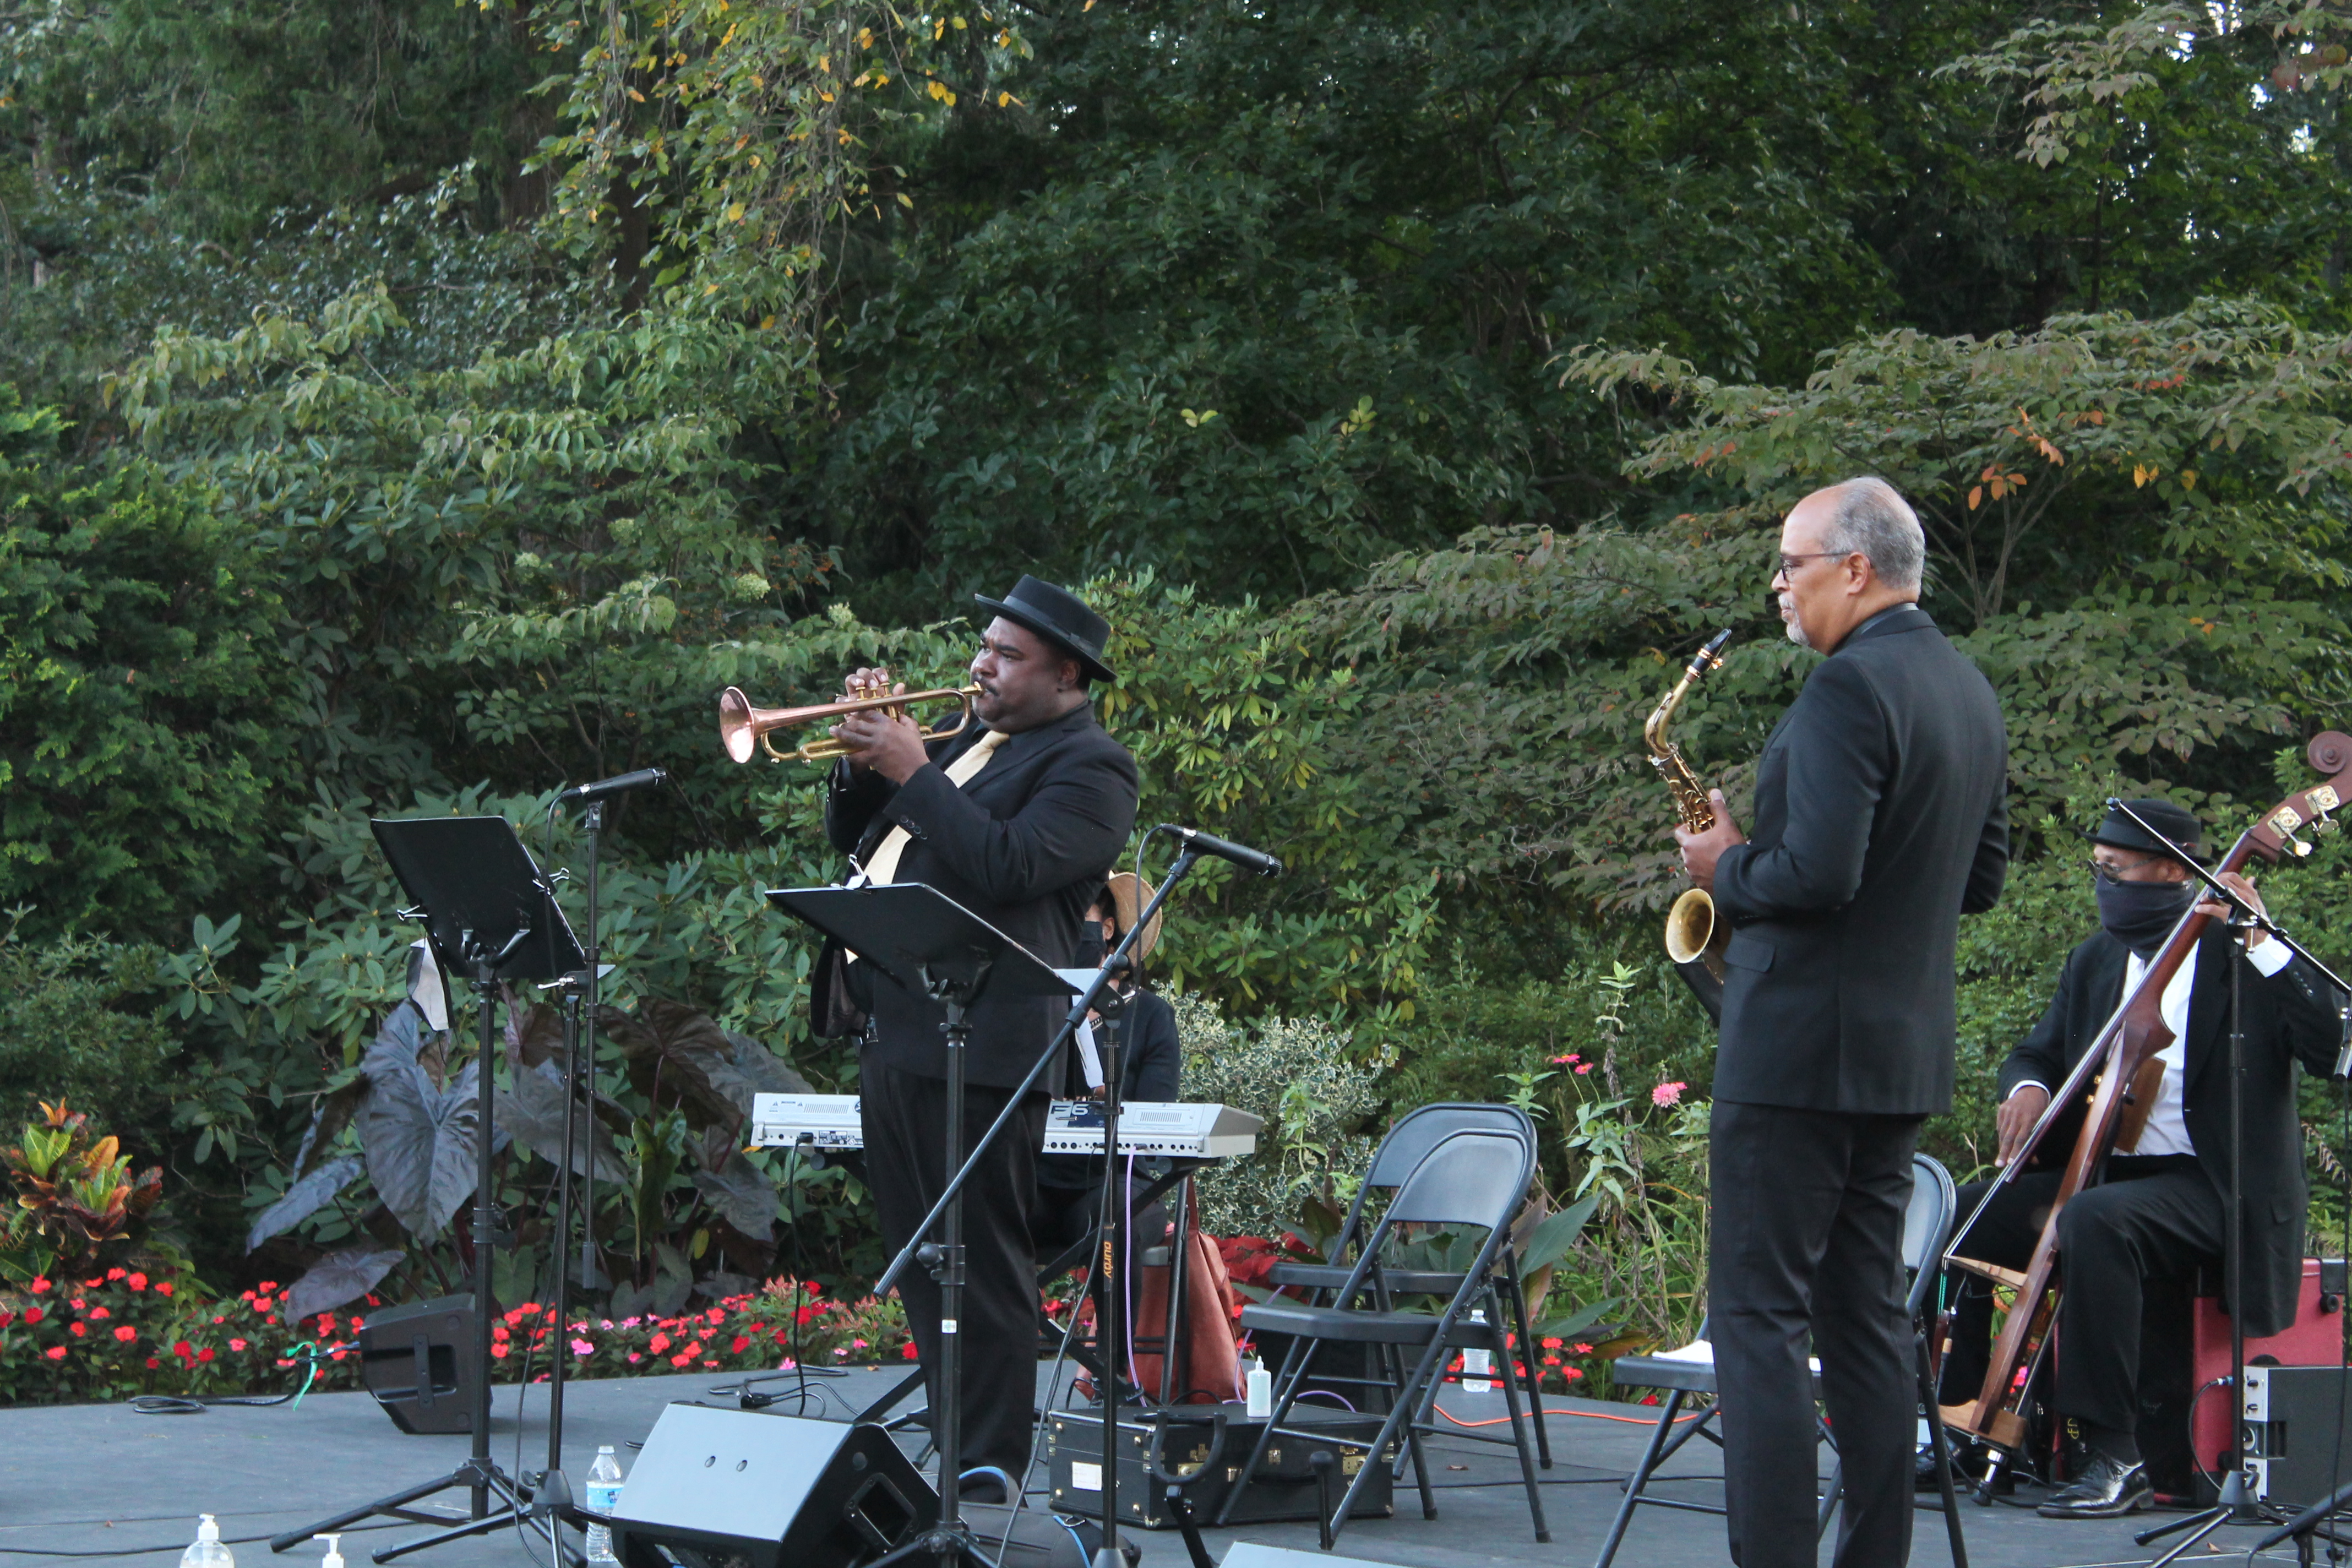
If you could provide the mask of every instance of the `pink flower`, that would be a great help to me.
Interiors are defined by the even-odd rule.
[[[247,1348],[248,1342],[242,1338],[232,1337],[227,1343],[232,1352],[241,1352]]]
[[[1653,1089],[1651,1096],[1654,1106],[1664,1108],[1678,1104],[1682,1095],[1687,1085],[1681,1081],[1660,1082]]]
[[[594,1347],[592,1342],[579,1338],[575,1338],[571,1341],[571,1350],[577,1355],[586,1356],[593,1352]]]
[[[43,1352],[46,1357],[54,1361],[64,1359],[68,1352],[68,1347],[61,1344],[51,1347]]]
[[[1580,1076],[1588,1074],[1591,1069],[1592,1064],[1587,1062],[1577,1065],[1574,1069],[1577,1075]]]
[[[1550,1058],[1549,1059],[1553,1065],[1572,1065],[1578,1063],[1580,1059],[1580,1055],[1573,1053]]]

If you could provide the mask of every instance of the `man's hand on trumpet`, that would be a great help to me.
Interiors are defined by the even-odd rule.
[[[869,767],[899,784],[928,763],[919,723],[902,710],[875,709],[845,716],[829,732],[850,747],[849,759],[854,766]],[[888,693],[903,694],[907,689],[903,682],[893,683],[887,667],[862,668],[853,671],[845,680],[845,699],[853,700]]]

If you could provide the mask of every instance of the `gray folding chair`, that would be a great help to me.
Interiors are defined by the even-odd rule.
[[[1535,1173],[1532,1142],[1511,1131],[1489,1129],[1454,1131],[1439,1141],[1401,1184],[1328,1307],[1277,1301],[1246,1306],[1241,1321],[1246,1329],[1293,1335],[1299,1343],[1277,1383],[1274,1410],[1240,1475],[1244,1488],[1255,1477],[1267,1447],[1278,1436],[1315,1442],[1318,1433],[1283,1427],[1322,1344],[1352,1342],[1420,1353],[1394,1388],[1390,1409],[1368,1452],[1373,1457],[1359,1469],[1326,1525],[1327,1542],[1343,1529],[1375,1465],[1402,1436],[1407,1438],[1454,1350],[1476,1347],[1494,1351],[1538,1542],[1549,1540],[1517,1376],[1502,1322],[1476,1323],[1467,1317],[1472,1304],[1490,1291],[1498,1257]],[[1382,1306],[1377,1279],[1384,1249],[1406,1226],[1475,1226],[1486,1233],[1476,1254],[1438,1313],[1402,1311]],[[1239,1486],[1229,1494],[1218,1522],[1223,1523],[1241,1497]]]
[[[1475,1130],[1505,1131],[1521,1137],[1533,1151],[1537,1135],[1531,1118],[1517,1107],[1493,1103],[1438,1102],[1418,1107],[1397,1121],[1376,1151],[1340,1228],[1327,1248],[1325,1263],[1286,1261],[1275,1264],[1266,1278],[1269,1285],[1312,1289],[1324,1305],[1349,1276],[1351,1250],[1362,1240],[1363,1215],[1369,1196],[1395,1190],[1436,1144],[1454,1132]],[[1498,1254],[1497,1278],[1488,1303],[1491,1321],[1505,1323],[1516,1332],[1522,1355],[1536,1354],[1516,1249],[1507,1246]],[[1389,1296],[1450,1296],[1460,1284],[1461,1274],[1445,1271],[1382,1269],[1378,1282]],[[1552,1462],[1538,1375],[1525,1384],[1540,1468],[1549,1469]],[[1360,1378],[1325,1370],[1318,1381],[1388,1387],[1395,1383],[1395,1367],[1387,1379]],[[1295,1342],[1276,1375],[1286,1373],[1300,1346]],[[1511,1440],[1472,1433],[1475,1440],[1506,1443]]]
[[[1667,1354],[1620,1357],[1613,1364],[1615,1381],[1622,1385],[1659,1390],[1667,1395],[1594,1566],[1609,1568],[1638,1506],[1722,1514],[1723,1505],[1646,1495],[1655,1471],[1696,1436],[1720,1446],[1721,1438],[1712,1428],[1720,1411],[1711,1346],[1703,1357],[1691,1352],[1707,1343],[1705,1323],[1695,1344]],[[1905,1219],[1902,1258],[1910,1277],[1906,1304],[1914,1325],[1917,1390],[1937,1468],[1941,1500],[1955,1568],[1968,1568],[1961,1519],[1956,1508],[1949,1448],[1928,1366],[1927,1324],[1933,1311],[1939,1260],[1958,1206],[1956,1189],[1948,1172],[1930,1155],[1914,1154],[1912,1191]],[[1819,1499],[1816,1538],[1825,1534],[1843,1492],[1842,1465],[1837,1465]],[[1834,1445],[1833,1433],[1822,1422],[1818,1430]]]

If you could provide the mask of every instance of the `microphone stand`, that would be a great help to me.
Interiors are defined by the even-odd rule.
[[[919,1261],[930,1266],[946,1262],[953,1271],[942,1280],[943,1322],[960,1300],[961,1196],[965,1186],[985,1153],[1016,1118],[1023,1101],[1109,988],[1112,977],[1131,963],[1131,951],[1175,888],[1195,866],[1201,855],[1186,841],[1157,892],[1075,1002],[1054,1037],[1008,1097],[1004,1108],[968,1153],[956,1148],[961,1124],[952,1115],[946,1164],[957,1167],[931,1208],[872,1289],[877,1298],[885,1296],[908,1267]],[[933,1436],[940,1455],[940,1521],[880,1558],[870,1568],[884,1568],[921,1552],[934,1554],[944,1564],[957,1558],[989,1568],[958,1509],[960,1401],[958,1335],[942,1332],[939,1387],[946,1408],[933,1414]],[[1107,1363],[1103,1379],[1106,1460],[1102,1542],[1091,1568],[1127,1568],[1118,1548],[1114,1454],[1117,1368]],[[940,996],[950,1006],[950,1101],[953,1104],[961,1084],[960,1008],[957,999]],[[1105,1157],[1108,1172],[1116,1171],[1116,1125],[1107,1114]],[[1107,1064],[1107,1113],[1117,1103]],[[943,1246],[926,1239],[944,1219]],[[1106,1285],[1111,1280],[1108,1249],[1100,1261]]]

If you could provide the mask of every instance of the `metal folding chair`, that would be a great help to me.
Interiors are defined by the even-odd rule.
[[[1615,1381],[1622,1385],[1659,1390],[1667,1395],[1594,1566],[1610,1568],[1637,1507],[1648,1506],[1721,1515],[1726,1510],[1719,1504],[1650,1496],[1646,1489],[1656,1470],[1694,1437],[1702,1436],[1720,1447],[1721,1438],[1712,1428],[1720,1411],[1712,1351],[1704,1323],[1693,1344],[1662,1354],[1622,1357],[1613,1363]],[[1955,1500],[1949,1448],[1930,1373],[1927,1352],[1927,1322],[1934,1310],[1939,1259],[1955,1216],[1957,1195],[1953,1180],[1939,1162],[1926,1154],[1914,1154],[1912,1193],[1906,1215],[1902,1256],[1911,1278],[1906,1303],[1914,1325],[1917,1393],[1937,1464],[1940,1496],[1955,1568],[1968,1568],[1964,1535]],[[1843,1493],[1842,1469],[1836,1465],[1820,1497],[1816,1526],[1817,1540],[1825,1533]],[[1823,1422],[1818,1429],[1834,1446],[1833,1435]]]
[[[1513,1106],[1489,1103],[1436,1102],[1412,1110],[1393,1125],[1376,1151],[1323,1263],[1277,1262],[1267,1274],[1268,1285],[1311,1289],[1324,1305],[1349,1277],[1350,1253],[1361,1240],[1366,1201],[1375,1194],[1394,1192],[1442,1139],[1462,1131],[1497,1131],[1519,1136],[1534,1150],[1537,1132],[1528,1113]],[[1507,1246],[1500,1250],[1496,1282],[1489,1301],[1490,1319],[1515,1331],[1522,1356],[1536,1355],[1516,1248]],[[1379,1279],[1389,1296],[1450,1296],[1460,1284],[1461,1274],[1444,1271],[1383,1269]],[[1528,1378],[1526,1388],[1540,1468],[1549,1469],[1553,1462],[1540,1393],[1540,1377]],[[1395,1379],[1359,1378],[1326,1371],[1318,1381],[1386,1387]],[[1507,1444],[1510,1439],[1466,1432],[1475,1440]],[[1289,1355],[1276,1375],[1289,1371]]]
[[[1251,1330],[1290,1334],[1299,1342],[1277,1384],[1273,1412],[1241,1473],[1244,1487],[1255,1476],[1268,1446],[1279,1436],[1313,1442],[1318,1433],[1283,1428],[1321,1345],[1336,1342],[1361,1343],[1420,1354],[1393,1388],[1390,1409],[1370,1449],[1370,1458],[1356,1474],[1326,1526],[1327,1541],[1342,1531],[1374,1466],[1401,1436],[1412,1445],[1426,1511],[1434,1514],[1413,1427],[1454,1349],[1485,1348],[1494,1351],[1538,1542],[1549,1541],[1519,1387],[1503,1322],[1475,1323],[1467,1315],[1473,1303],[1492,1291],[1496,1262],[1534,1173],[1533,1142],[1514,1131],[1488,1129],[1454,1131],[1437,1142],[1399,1187],[1328,1306],[1273,1302],[1245,1307],[1241,1321]],[[1401,1311],[1381,1304],[1381,1262],[1384,1249],[1407,1226],[1475,1226],[1486,1232],[1475,1257],[1438,1313]],[[1218,1517],[1223,1523],[1240,1497],[1236,1487]],[[1358,1305],[1369,1293],[1377,1304]]]

